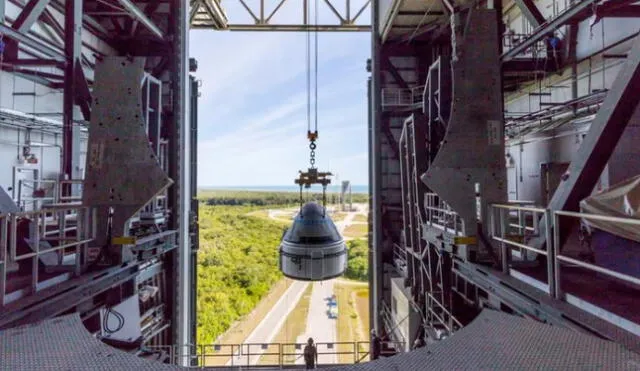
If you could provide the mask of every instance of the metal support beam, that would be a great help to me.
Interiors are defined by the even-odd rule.
[[[67,0],[65,4],[65,50],[68,60],[65,70],[64,90],[63,99],[63,126],[62,173],[66,179],[73,179],[73,141],[74,109],[77,93],[77,80],[76,65],[80,65],[82,21],[83,4],[83,0]],[[71,187],[66,187],[62,191],[64,196],[69,196],[71,191]]]
[[[625,63],[618,74],[601,107],[591,125],[589,130],[568,169],[569,177],[560,183],[547,207],[552,210],[578,211],[580,201],[589,196],[597,183],[619,140],[640,103],[640,95],[636,93],[640,90],[640,37],[637,37]],[[544,237],[539,237],[531,241],[532,247],[541,248],[545,243]],[[544,236],[547,226],[543,218],[539,225],[540,236]],[[559,250],[564,242],[565,234],[561,234],[560,246],[554,247]]]
[[[598,18],[608,18],[606,17],[615,18],[633,18],[640,17],[640,5],[628,5],[630,6],[608,9],[604,9],[598,13]]]
[[[520,9],[522,13],[531,24],[532,24],[534,28],[538,28],[541,24],[545,23],[545,19],[535,4],[533,0],[514,0],[514,1]]]
[[[449,13],[454,13],[456,6],[455,0],[441,0],[441,1],[443,5]]]
[[[62,67],[65,65],[60,62],[56,60],[50,59],[23,59],[7,60],[5,59],[4,63],[9,64],[16,66],[40,67]]]
[[[513,48],[502,54],[501,58],[503,62],[509,61],[510,60],[550,34],[559,28],[573,21],[576,21],[582,19],[591,14],[592,6],[595,2],[596,3],[602,0],[583,0],[565,11],[552,20],[548,21],[538,28],[522,42]]]
[[[136,21],[138,21],[144,25],[148,30],[160,39],[164,39],[164,34],[160,28],[140,9],[130,0],[118,0],[118,1]]]
[[[85,121],[90,121],[90,118],[92,97],[84,71],[80,63],[76,63],[75,66],[75,72],[74,72],[77,85],[76,96],[76,103],[80,108],[84,117]]]
[[[26,32],[32,27],[46,8],[50,0],[30,0],[25,6],[22,11],[16,19],[11,27],[20,32]]]
[[[636,38],[634,45],[630,52],[629,56],[608,93],[603,104],[591,125],[588,133],[578,151],[568,170],[570,175],[568,179],[560,183],[549,205],[551,210],[562,210],[577,211],[581,200],[591,193],[628,123],[640,102],[640,76],[640,38]]]
[[[372,70],[371,74],[370,105],[371,137],[369,149],[369,156],[371,160],[372,183],[371,185],[372,203],[370,211],[372,218],[371,228],[372,232],[371,250],[372,262],[371,268],[373,272],[370,284],[373,289],[370,296],[372,310],[370,314],[372,321],[372,328],[379,332],[382,325],[381,314],[382,290],[384,286],[382,256],[383,251],[382,240],[382,191],[381,187],[382,183],[381,119],[381,91],[382,85],[381,72],[381,56],[382,50],[380,34],[381,25],[379,11],[379,1],[372,1],[371,6],[371,26],[372,30],[371,37],[372,44],[371,57]]]
[[[18,31],[17,31],[3,23],[0,26],[0,34],[2,34],[6,37],[11,39],[49,57],[54,59],[60,62],[65,62],[66,60],[65,55],[61,52],[38,40],[32,38]]]
[[[329,32],[336,31],[340,32],[347,31],[370,31],[371,26],[363,24],[356,24],[366,9],[371,7],[371,0],[366,0],[360,8],[351,8],[351,0],[342,0],[345,6],[334,6],[335,1],[325,0],[317,0],[323,7],[320,12],[326,11],[329,15],[326,23],[318,25],[310,24],[307,7],[308,1],[301,1],[297,0],[291,1],[287,0],[251,2],[243,0],[239,1],[244,15],[250,17],[253,23],[239,23],[229,22],[218,0],[192,0],[190,16],[191,28],[197,28],[242,31],[308,31]],[[272,22],[273,17],[286,10],[281,10],[288,8],[282,6],[288,1],[296,4],[298,12],[295,20],[286,24],[276,24]],[[251,4],[258,3],[257,7]]]
[[[399,158],[399,148],[398,143],[394,136],[393,135],[389,126],[388,119],[386,121],[382,123],[383,125],[383,132],[387,140],[389,145],[390,145],[393,156],[394,159],[398,160]]]
[[[14,302],[4,307],[0,315],[0,329],[4,329],[34,322],[55,316],[75,306],[93,296],[101,293],[117,285],[134,278],[138,272],[138,263],[132,263],[127,265],[91,274],[87,274],[42,291],[25,299]]]
[[[383,61],[382,60],[383,65],[383,69],[387,71],[391,74],[395,81],[401,88],[406,89],[410,89],[409,85],[406,82],[395,67],[388,57],[385,57]]]

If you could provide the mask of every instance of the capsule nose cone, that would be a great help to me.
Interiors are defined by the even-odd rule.
[[[280,248],[280,268],[284,275],[298,280],[324,280],[342,275],[346,267],[347,255],[346,246],[343,239],[335,225],[322,206],[314,202],[309,202],[303,206],[289,229],[284,235]]]

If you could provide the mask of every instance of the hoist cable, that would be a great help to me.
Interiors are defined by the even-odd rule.
[[[318,19],[318,0],[315,0],[315,29],[314,27],[315,35],[315,66],[314,70],[315,76],[315,124],[314,131],[317,132],[318,128],[318,24],[319,26]]]
[[[306,72],[307,96],[307,123],[308,133],[311,129],[311,60],[311,49],[310,45],[311,41],[310,36],[310,30],[311,29],[307,28],[306,49]],[[306,5],[307,21],[308,23],[309,6],[308,1],[305,1]]]

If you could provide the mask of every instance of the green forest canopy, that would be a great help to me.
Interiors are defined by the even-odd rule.
[[[248,191],[226,190],[206,190],[198,192],[198,198],[203,202],[209,205],[229,205],[278,206],[295,205],[299,203],[300,197],[299,193],[295,192],[270,192]],[[352,198],[353,203],[364,203],[368,202],[368,194],[353,193]],[[304,192],[303,195],[304,199],[318,200],[322,200],[322,194],[317,192],[309,193]],[[337,193],[327,193],[326,196],[328,202],[333,199],[337,199]]]

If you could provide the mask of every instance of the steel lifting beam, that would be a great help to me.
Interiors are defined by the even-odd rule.
[[[534,2],[534,0],[514,0],[514,1],[520,9],[522,13],[531,24],[536,28],[543,24],[546,20],[537,7]]]
[[[592,5],[602,0],[584,0],[569,8],[553,19],[536,28],[533,33],[522,42],[513,48],[503,53],[501,57],[502,61],[505,62],[513,59],[514,57],[523,52],[537,42],[543,39],[549,34],[553,32],[560,27],[565,25],[571,22],[584,17],[590,13]]]
[[[144,25],[148,30],[160,39],[164,39],[164,34],[162,30],[139,8],[130,0],[117,0],[125,9],[128,13],[138,21]]]

